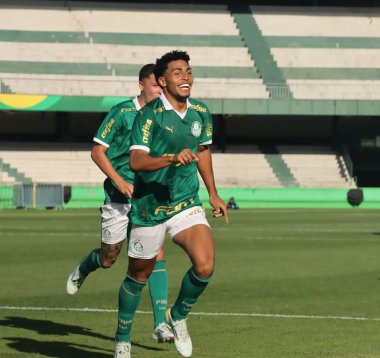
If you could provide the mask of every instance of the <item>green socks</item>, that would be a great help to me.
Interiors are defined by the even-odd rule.
[[[191,267],[186,273],[183,279],[180,291],[177,299],[174,305],[171,310],[171,315],[174,320],[180,320],[185,319],[188,314],[196,302],[198,298],[205,289],[212,276],[208,278],[204,279],[197,276]]]
[[[100,256],[100,248],[93,250],[86,258],[82,260],[80,264],[79,269],[82,274],[87,276],[90,273],[101,267]]]
[[[144,287],[146,283],[144,282],[140,282],[127,275],[125,279],[122,283],[119,292],[118,326],[116,333],[116,341],[121,342],[131,342],[131,337],[130,339],[132,325],[133,321],[140,299],[141,292]]]
[[[157,327],[161,323],[165,322],[165,313],[167,305],[168,291],[168,279],[166,270],[165,265],[165,260],[160,260],[156,262],[152,272],[148,280],[149,286],[150,297],[151,299],[154,317],[154,327]]]

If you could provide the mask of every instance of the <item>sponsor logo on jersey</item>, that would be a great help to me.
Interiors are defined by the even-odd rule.
[[[188,206],[194,203],[194,199],[189,199],[189,200],[182,202],[174,206],[160,206],[156,207],[155,212],[154,210],[154,215],[158,215],[161,211],[162,212],[166,215],[170,215],[177,212],[181,211]]]
[[[116,121],[112,118],[105,126],[105,128],[102,133],[101,136],[103,138],[105,138],[108,133],[110,133],[110,131],[112,127],[115,122]]]
[[[199,137],[201,135],[202,129],[200,122],[196,121],[194,121],[191,128],[191,133],[192,133],[194,137]]]
[[[203,113],[207,112],[207,108],[203,107],[200,105],[191,105],[190,108],[198,112],[203,112]]]
[[[206,125],[206,134],[208,137],[212,135],[211,124],[209,121]]]
[[[134,107],[131,107],[127,108],[123,108],[122,107],[121,112],[129,112],[136,111],[136,108]]]
[[[160,112],[160,113],[164,111],[165,109],[165,107],[163,106],[159,107],[153,111],[155,112],[153,113],[157,113]]]
[[[148,143],[148,141],[150,133],[150,129],[152,122],[152,120],[151,119],[147,119],[147,120],[143,127],[142,128],[143,136],[142,140],[144,144]]]
[[[173,132],[174,126],[170,127],[166,126],[164,128],[172,134],[173,134]]]

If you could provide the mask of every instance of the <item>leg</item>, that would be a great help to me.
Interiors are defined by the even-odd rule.
[[[142,227],[133,225],[132,228],[128,247],[129,263],[127,275],[120,288],[119,293],[118,325],[116,335],[116,353],[121,345],[130,344],[131,336],[131,330],[133,321],[140,299],[141,292],[147,281],[152,271],[156,261],[156,256],[162,244],[164,236],[164,227],[159,225],[156,227]]]
[[[154,320],[154,325],[153,340],[159,343],[166,342],[170,342],[174,340],[173,334],[165,322],[165,312],[167,307],[168,293],[168,278],[165,266],[166,264],[164,257],[164,250],[162,246],[158,254],[156,262],[151,275],[150,275],[148,280],[149,286],[149,291],[153,310]]]
[[[179,294],[175,303],[171,310],[172,318],[175,320],[185,319],[193,306],[208,284],[214,271],[215,260],[214,253],[214,244],[210,228],[205,225],[196,225],[177,234],[172,240],[186,251],[193,265],[185,275],[183,279],[181,288]]]
[[[151,259],[138,259],[129,257],[129,263],[128,272],[124,280],[121,285],[119,292],[118,325],[116,335],[116,341],[121,342],[130,342],[130,336],[132,324],[140,299],[141,291],[145,286],[148,278],[153,269],[156,259],[155,257]]]
[[[164,317],[167,304],[168,288],[168,282],[166,268],[165,269],[164,251],[162,248],[157,256],[157,259],[151,275],[150,276],[148,281],[149,283],[149,291],[153,310],[154,318],[154,326],[155,328],[161,323],[165,321]]]
[[[102,268],[110,268],[116,261],[119,255],[125,240],[115,244],[107,244],[103,242],[101,243],[100,254],[100,260]]]
[[[96,249],[91,252],[86,258],[82,260],[79,266],[79,269],[82,274],[86,276],[100,267],[106,269],[111,267],[115,263],[123,245],[125,240],[119,242],[114,244],[109,244],[102,241],[100,249]]]
[[[214,270],[214,244],[209,226],[205,217],[203,209],[199,207],[194,207],[183,212],[173,219],[173,225],[169,225],[169,233],[176,244],[183,248],[191,260],[192,266],[184,276],[179,294],[173,307],[167,310],[165,318],[168,323],[171,327],[175,336],[174,342],[177,350],[182,356],[189,357],[192,355],[192,342],[187,329],[186,319],[188,314],[207,285],[210,280]]]
[[[67,283],[67,292],[70,294],[75,294],[79,289],[88,275],[99,268],[110,268],[117,259],[127,234],[127,229],[129,221],[127,215],[130,209],[130,204],[109,203],[102,206],[101,210],[102,216],[101,220],[102,230],[101,247],[94,250],[82,260],[69,277]]]

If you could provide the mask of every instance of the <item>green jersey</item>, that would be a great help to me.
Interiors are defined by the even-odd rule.
[[[212,120],[209,110],[202,102],[192,99],[187,100],[187,110],[183,115],[174,109],[162,93],[161,97],[150,102],[137,114],[132,131],[131,144],[130,150],[139,149],[147,151],[152,157],[159,157],[177,154],[184,149],[190,149],[196,154],[200,145],[207,145],[212,143]],[[132,212],[131,219],[134,224],[145,226],[154,226],[167,220],[171,217],[188,208],[201,204],[198,194],[199,184],[196,162],[186,165],[171,166],[156,171],[148,172],[143,171],[136,173],[134,192],[132,203]]]
[[[98,143],[108,148],[106,151],[106,155],[114,168],[123,179],[128,182],[133,184],[134,180],[134,175],[129,166],[129,151],[131,132],[133,124],[137,111],[141,108],[136,97],[132,100],[128,100],[115,105],[110,111],[103,121],[95,135],[93,140]],[[129,203],[129,198],[120,192],[115,184],[108,177],[104,182],[105,202]]]

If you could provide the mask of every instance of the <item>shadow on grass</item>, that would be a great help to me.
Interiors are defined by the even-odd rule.
[[[66,336],[70,334],[76,334],[88,336],[101,339],[109,340],[113,341],[115,339],[110,337],[94,332],[90,329],[83,327],[58,323],[47,320],[29,319],[29,318],[10,316],[12,317],[5,317],[5,319],[0,321],[0,326],[4,326],[18,328],[26,329],[37,332],[42,335],[55,335]]]
[[[65,358],[95,358],[108,358],[113,355],[113,351],[91,346],[75,344],[66,342],[54,341],[38,341],[33,339],[14,337],[9,338],[4,339],[9,341],[8,346],[20,352],[39,354],[46,357]]]
[[[59,341],[41,341],[27,338],[11,337],[12,338],[4,338],[9,341],[8,346],[20,352],[27,353],[36,353],[47,357],[66,358],[73,358],[78,357],[82,358],[97,357],[97,358],[110,357],[113,353],[113,351],[91,346]],[[32,319],[14,316],[10,316],[0,321],[0,326],[5,326],[20,329],[25,329],[33,331],[41,335],[46,335],[67,336],[71,334],[77,334],[106,340],[114,342],[114,338],[110,337],[94,332],[90,329],[83,327],[58,323],[47,320]],[[144,345],[132,341],[132,346],[138,347],[150,351],[167,351],[167,349]]]

